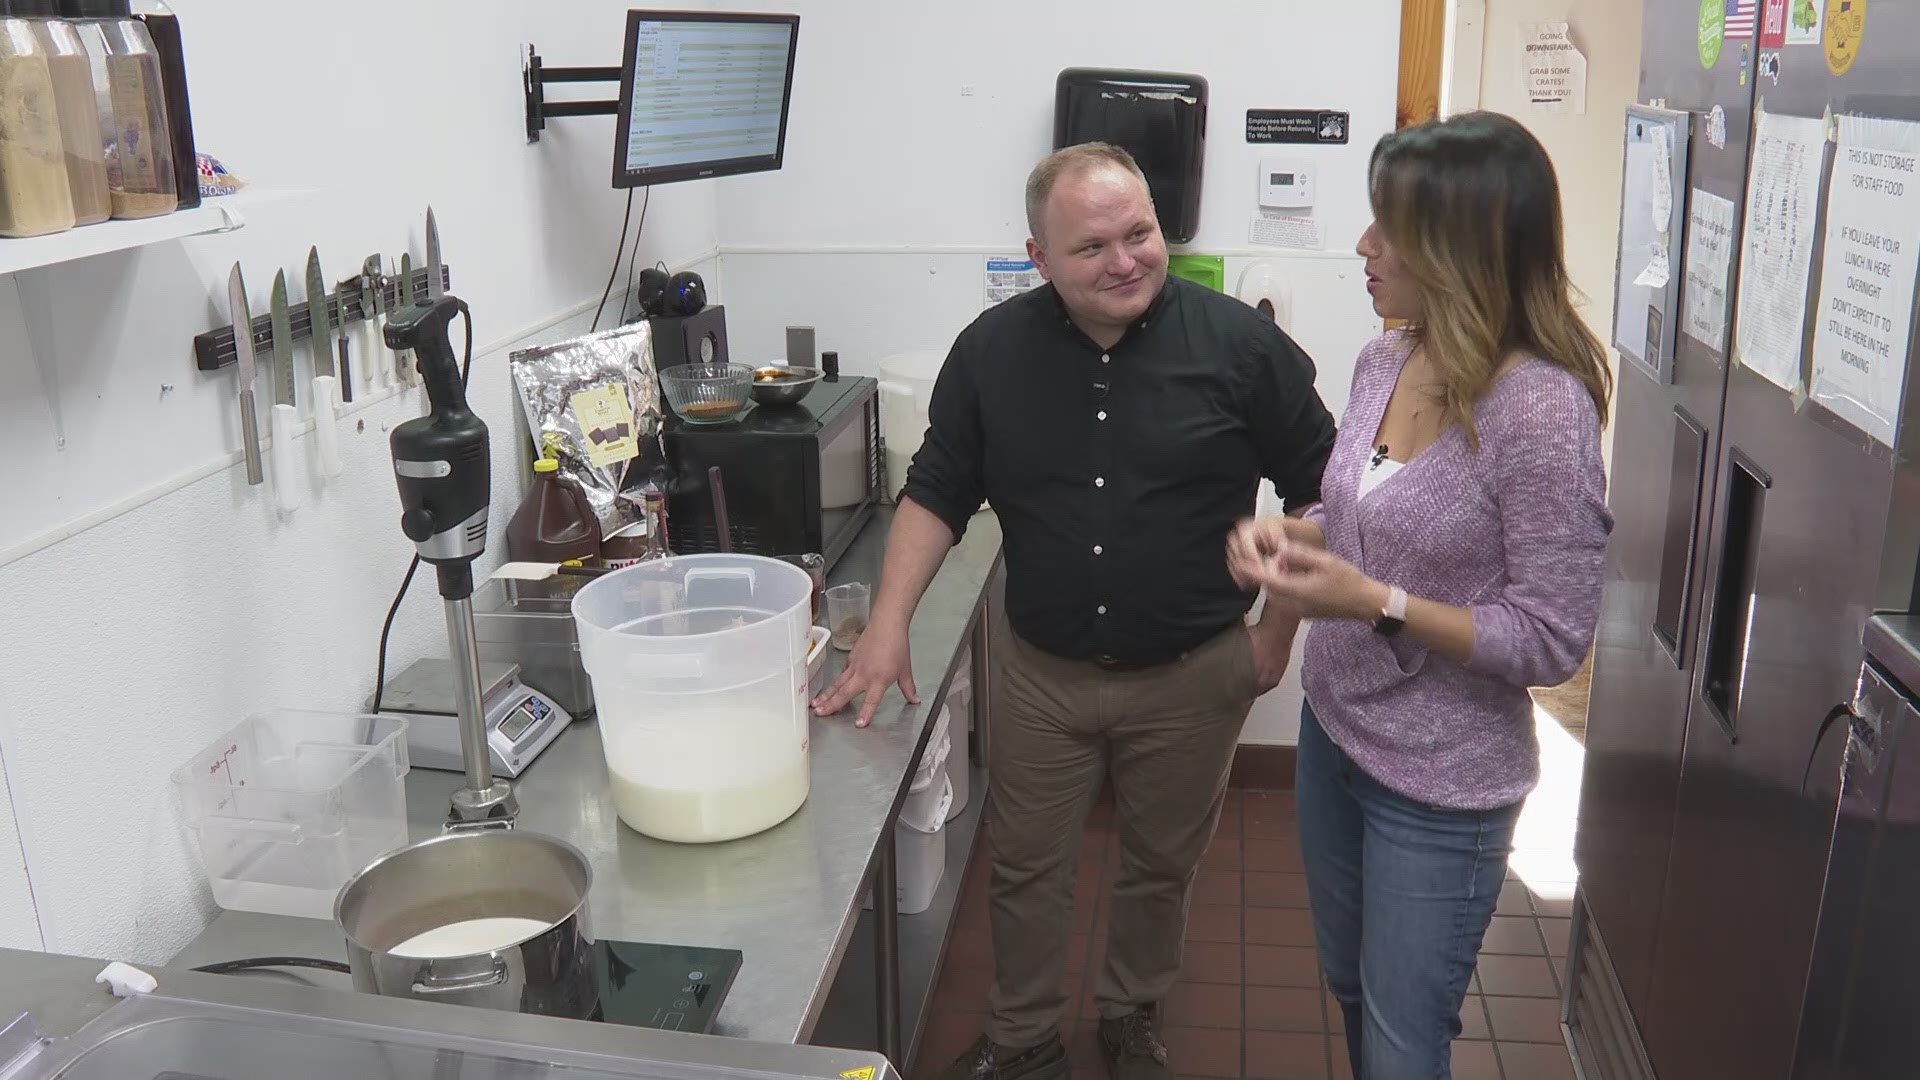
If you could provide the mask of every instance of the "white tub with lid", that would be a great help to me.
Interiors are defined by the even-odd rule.
[[[592,681],[616,811],[630,828],[661,840],[691,843],[723,841],[758,833],[787,819],[804,803],[809,791],[809,644],[812,580],[804,570],[779,560],[745,555],[692,555],[639,563],[589,583],[573,600],[582,662]]]
[[[881,376],[879,388],[881,394],[882,428],[886,435],[886,492],[891,499],[906,482],[908,467],[922,442],[929,423],[929,405],[934,386],[945,360],[945,352],[921,350],[890,355],[880,361]]]

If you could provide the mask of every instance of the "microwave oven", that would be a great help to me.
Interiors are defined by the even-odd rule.
[[[668,545],[676,555],[720,551],[718,527],[708,477],[710,467],[718,466],[724,488],[733,552],[769,556],[820,553],[831,569],[871,518],[881,499],[881,442],[878,382],[867,377],[831,377],[818,382],[798,404],[758,407],[724,425],[694,425],[670,414],[663,427],[663,444],[671,477],[668,490]]]

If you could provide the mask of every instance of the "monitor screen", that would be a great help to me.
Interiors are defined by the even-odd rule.
[[[621,188],[777,169],[781,166],[799,20],[796,15],[645,11],[628,11],[617,118],[613,186]]]

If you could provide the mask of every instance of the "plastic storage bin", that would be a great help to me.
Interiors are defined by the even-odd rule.
[[[331,920],[336,893],[354,873],[408,842],[404,778],[409,769],[405,718],[283,710],[254,716],[224,734],[172,774],[189,828],[194,830],[215,900],[222,908]]]
[[[947,722],[944,712],[936,722],[895,824],[896,898],[900,914],[918,914],[928,910],[944,876],[946,853],[945,825],[950,818],[949,809],[953,799],[953,786],[947,772],[951,744],[946,731]],[[873,906],[871,893],[863,906],[870,911]]]
[[[592,685],[581,662],[577,625],[571,612],[572,599],[589,579],[564,575],[537,581],[494,578],[487,581],[473,593],[474,628],[481,660],[520,665],[522,682],[548,695],[578,721],[593,717],[595,706]]]
[[[723,841],[758,833],[784,821],[803,804],[809,792],[811,577],[806,571],[780,560],[744,554],[689,555],[643,562],[602,577],[585,586],[573,600],[583,662],[592,682],[617,815],[631,828],[658,839],[690,843]]]

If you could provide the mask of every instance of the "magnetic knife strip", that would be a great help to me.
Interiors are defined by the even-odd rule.
[[[195,366],[198,370],[211,372],[235,365],[237,361],[234,326],[228,325],[196,335],[194,339]],[[342,289],[359,278],[354,278],[337,284],[335,292],[327,298],[331,326],[340,327],[352,322],[368,320],[372,315],[362,307],[360,289],[352,287],[350,296],[342,296]],[[288,307],[293,342],[308,340],[312,337],[312,319],[308,303],[304,301]],[[272,349],[271,312],[251,317],[250,326],[257,353],[265,357]],[[390,312],[398,308],[400,291],[399,275],[383,275],[379,287],[385,308]],[[421,266],[412,272],[414,296],[425,296],[429,277],[427,269]],[[450,269],[443,264],[441,273],[443,291],[450,289]]]

